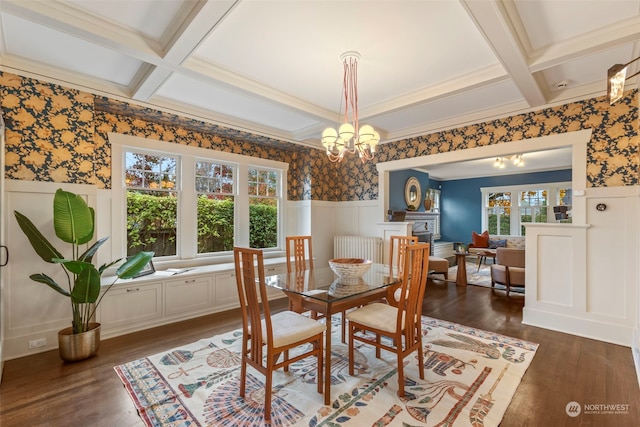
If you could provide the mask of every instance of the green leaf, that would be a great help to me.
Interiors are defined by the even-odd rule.
[[[94,215],[92,211],[81,196],[58,188],[54,196],[53,219],[56,236],[65,242],[78,245],[86,243],[92,239],[94,231]]]
[[[83,269],[76,278],[74,286],[70,296],[73,302],[78,304],[89,303],[95,303],[100,293],[100,288],[101,284],[100,275],[96,268],[91,263],[88,267]]]
[[[62,259],[54,259],[53,261],[56,263],[64,264],[65,267],[71,272],[75,274],[79,274],[86,268],[92,266],[92,264],[86,262],[74,260]]]
[[[154,252],[148,252],[142,251],[126,261],[123,265],[119,267],[116,273],[118,278],[123,279],[128,279],[133,277],[141,271],[149,262],[154,256]]]
[[[14,211],[15,217],[20,227],[28,239],[31,245],[38,255],[47,263],[52,263],[54,258],[63,258],[63,255],[52,245],[29,219],[21,213]]]
[[[79,257],[80,260],[91,263],[92,261],[93,256],[102,245],[109,237],[104,237],[96,242],[81,255]]]
[[[121,258],[106,264],[103,264],[98,270],[101,275],[107,268],[108,268],[118,263],[123,259]]]
[[[37,282],[46,284],[53,289],[63,295],[68,297],[70,296],[69,292],[61,287],[50,277],[42,273],[38,274],[34,274],[30,276],[31,279]]]

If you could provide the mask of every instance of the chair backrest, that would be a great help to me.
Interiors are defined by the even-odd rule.
[[[430,244],[426,243],[420,243],[406,246],[406,249],[403,270],[408,274],[404,274],[402,278],[402,284],[398,302],[398,314],[397,325],[401,325],[404,316],[405,331],[404,332],[406,343],[412,343],[417,341],[417,335],[421,330],[421,321],[423,300],[427,281],[429,260]]]
[[[525,268],[525,249],[505,248],[496,248],[496,263],[501,265],[505,265],[510,267],[514,267]]]
[[[416,244],[418,243],[418,236],[390,236],[389,255],[389,260],[390,276],[394,277],[394,267],[395,267],[398,277],[402,277],[402,274],[404,266],[404,259],[405,249],[407,245]]]
[[[245,337],[249,337],[252,343],[250,347],[251,359],[257,363],[262,364],[262,343],[267,343],[271,349],[273,343],[272,338],[272,330],[269,303],[260,304],[260,301],[268,302],[268,297],[266,291],[263,257],[263,250],[256,249],[234,247],[234,258],[236,279],[243,324],[243,332]],[[262,324],[263,317],[265,322],[266,337],[263,337]],[[258,285],[256,287],[256,271]]]
[[[310,236],[286,236],[286,255],[287,269],[288,273],[291,273],[293,269],[292,267],[291,258],[294,257],[294,269],[298,271],[307,269],[306,259],[308,258],[309,269],[313,269],[312,237]]]

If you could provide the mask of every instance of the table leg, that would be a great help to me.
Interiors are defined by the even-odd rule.
[[[467,286],[466,258],[466,254],[456,254],[457,262],[457,267],[456,284],[459,286]]]
[[[332,321],[331,311],[331,307],[329,306],[325,314],[326,331],[325,340],[325,367],[324,365],[325,372],[324,385],[325,389],[324,394],[324,401],[325,405],[330,405],[331,401],[330,391],[331,389],[331,358],[332,354],[331,349]]]

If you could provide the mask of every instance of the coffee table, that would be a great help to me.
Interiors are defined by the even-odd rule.
[[[495,263],[496,253],[494,249],[494,251],[488,250],[485,251],[481,251],[477,252],[478,257],[477,266],[477,272],[478,272],[483,261],[485,261],[484,262],[486,266],[486,259],[490,257],[493,261],[493,263]]]

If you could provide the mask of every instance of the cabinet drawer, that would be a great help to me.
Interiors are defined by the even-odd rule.
[[[162,309],[162,283],[151,283],[149,284],[124,286],[112,289],[105,295],[99,307],[99,312],[98,317],[103,329],[108,331],[121,328],[134,329],[136,325],[162,318],[163,314]]]
[[[186,314],[186,313],[212,309],[213,299],[211,281],[208,276],[202,277],[188,277],[178,280],[173,280],[165,282],[165,315],[170,316]]]

